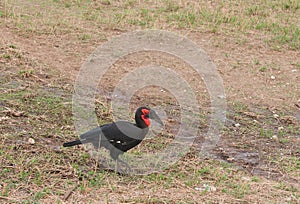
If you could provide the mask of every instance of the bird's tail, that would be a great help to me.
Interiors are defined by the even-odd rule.
[[[74,140],[76,141],[67,142],[63,144],[63,147],[69,147],[82,144],[83,143],[79,140]]]

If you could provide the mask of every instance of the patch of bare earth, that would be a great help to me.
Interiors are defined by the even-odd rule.
[[[300,124],[300,71],[298,67],[300,56],[299,51],[290,49],[276,51],[266,44],[263,34],[252,32],[239,38],[224,34],[178,30],[204,49],[216,65],[224,81],[228,106],[227,120],[221,137],[212,153],[214,158],[210,159],[199,157],[199,147],[204,138],[199,139],[189,154],[185,156],[173,166],[161,173],[143,176],[124,176],[116,175],[109,171],[103,171],[92,158],[84,156],[84,149],[80,147],[61,151],[60,144],[76,137],[72,121],[60,122],[72,117],[70,106],[73,85],[82,63],[106,39],[94,37],[83,43],[75,33],[30,34],[26,36],[12,25],[0,23],[1,80],[10,84],[17,81],[21,86],[13,86],[9,91],[13,92],[29,89],[30,93],[22,96],[22,100],[25,104],[35,97],[35,86],[49,90],[56,88],[62,91],[63,109],[68,111],[48,116],[48,111],[36,116],[28,110],[17,111],[18,103],[13,101],[1,101],[1,146],[6,151],[11,152],[10,157],[21,158],[18,163],[10,163],[9,157],[2,153],[0,158],[2,168],[12,169],[7,172],[0,172],[4,180],[0,181],[0,200],[9,203],[36,199],[43,203],[63,202],[86,203],[201,203],[205,202],[220,203],[299,203],[300,171],[299,165],[300,149],[299,133]],[[173,56],[153,52],[143,52],[130,55],[114,64],[99,83],[100,92],[97,107],[108,106],[97,111],[101,121],[111,121],[110,94],[123,76],[136,68],[147,65],[159,65],[169,67],[181,75],[191,86],[195,92],[203,118],[200,122],[201,135],[206,133],[209,118],[210,106],[208,93],[203,82],[188,65]],[[137,106],[146,104],[151,106],[164,105],[169,118],[165,121],[166,131],[161,136],[169,141],[178,130],[174,125],[178,126],[178,104],[171,94],[158,88],[149,87],[138,92],[132,99],[131,104],[132,111]],[[11,51],[10,45],[15,45],[23,57],[3,58],[4,54]],[[126,32],[99,28],[100,36],[113,36]],[[147,141],[137,148],[139,152],[151,142]],[[30,183],[40,175],[43,182]],[[35,138],[36,144],[28,144],[28,138]],[[19,71],[34,69],[34,74]],[[31,168],[35,174],[26,177]],[[8,185],[6,180],[12,181],[14,187]],[[1,93],[6,94],[7,88],[2,88]],[[34,163],[31,158],[36,158],[39,162]],[[58,133],[50,129],[61,129]],[[16,133],[18,140],[11,136]],[[50,189],[48,193],[43,186]],[[34,134],[26,134],[32,130]],[[166,99],[168,104],[163,104]],[[211,189],[206,186],[216,187]],[[39,160],[39,154],[43,159]]]

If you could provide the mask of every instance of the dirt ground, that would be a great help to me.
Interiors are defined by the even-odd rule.
[[[204,139],[199,137],[190,152],[172,166],[160,172],[142,176],[122,176],[103,169],[82,148],[62,149],[61,144],[76,137],[72,114],[72,99],[73,87],[81,66],[90,54],[100,45],[116,36],[142,28],[139,26],[121,21],[111,25],[96,25],[95,20],[74,16],[85,7],[76,7],[76,1],[58,1],[63,7],[56,8],[53,2],[47,2],[52,17],[40,12],[28,2],[22,6],[12,0],[0,4],[0,26],[1,100],[0,104],[1,146],[0,201],[8,203],[172,203],[299,203],[300,199],[300,56],[299,50],[286,44],[278,45],[265,42],[271,37],[269,33],[254,29],[243,31],[234,31],[235,27],[229,27],[230,31],[205,29],[207,25],[203,24],[199,29],[178,26],[162,28],[185,36],[201,47],[215,64],[224,84],[227,104],[227,118],[220,139],[212,153],[213,158],[200,158],[198,148]],[[114,64],[98,86],[103,91],[96,97],[96,110],[99,121],[104,123],[112,120],[109,94],[124,75],[138,67],[151,64],[169,67],[181,74],[194,90],[201,110],[200,131],[204,135],[208,128],[210,107],[209,98],[205,85],[200,77],[178,58],[160,53],[142,52],[130,55]],[[165,121],[165,130],[161,133],[163,140],[155,138],[153,142],[148,140],[132,152],[151,152],[159,148],[156,143],[168,143],[177,132],[179,123],[178,110],[179,105],[171,94],[152,87],[136,93],[131,101],[131,109],[144,104],[164,107],[168,117]],[[115,13],[118,6],[131,7],[136,4],[141,7],[143,2],[132,1],[118,2],[102,1],[98,4],[93,2],[95,9],[104,7]],[[299,12],[299,8],[290,14],[292,20]],[[13,12],[15,16],[10,16],[5,12]],[[30,138],[34,139],[34,144],[30,144]],[[158,21],[158,27],[165,22]],[[44,8],[40,1],[37,5]],[[69,23],[66,27],[64,20]]]

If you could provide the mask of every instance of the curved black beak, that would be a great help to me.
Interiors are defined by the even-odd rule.
[[[161,125],[163,126],[164,125],[160,118],[159,117],[154,110],[150,110],[149,118],[152,119],[157,122]]]

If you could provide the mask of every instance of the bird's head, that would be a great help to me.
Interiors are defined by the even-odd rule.
[[[150,119],[152,119],[159,123],[161,125],[163,125],[163,123],[159,117],[154,110],[151,109],[147,107],[141,107],[136,110],[135,119],[138,126],[142,128],[145,128],[150,126]]]

